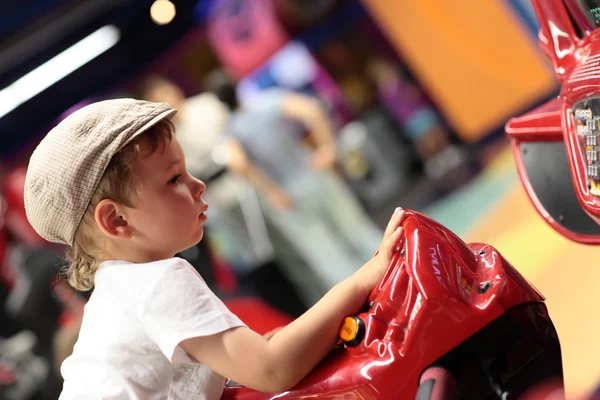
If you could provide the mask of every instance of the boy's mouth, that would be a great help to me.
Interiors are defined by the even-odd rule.
[[[206,205],[203,210],[203,212],[199,214],[198,219],[203,220],[201,221],[206,221],[207,219],[207,215],[205,213],[208,209],[208,205]]]

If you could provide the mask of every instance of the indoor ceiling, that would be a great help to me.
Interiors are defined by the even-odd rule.
[[[154,0],[4,0],[0,14],[0,127],[0,157],[11,155],[32,137],[42,134],[59,114],[78,102],[135,78],[136,74],[171,46],[196,24],[194,16],[194,7],[207,0],[174,0],[177,10],[176,16],[171,23],[159,26],[152,21],[149,10]],[[97,44],[104,40],[105,49],[100,55],[88,54],[90,62],[74,67],[84,56],[69,54],[71,62],[67,61],[67,69],[63,65],[49,66],[65,53],[73,53],[72,47],[78,47],[79,54],[91,53],[93,41]],[[51,74],[58,69],[58,79],[51,80]],[[40,66],[49,67],[41,73]]]

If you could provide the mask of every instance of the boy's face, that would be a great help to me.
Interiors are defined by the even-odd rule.
[[[141,156],[131,165],[138,185],[138,195],[134,207],[127,210],[127,222],[133,230],[133,247],[149,259],[155,260],[167,258],[198,243],[203,238],[203,224],[206,220],[205,212],[209,206],[200,198],[206,188],[204,183],[190,175],[186,169],[183,151],[174,136],[170,143],[160,146],[151,154],[147,156],[148,143],[141,141]]]

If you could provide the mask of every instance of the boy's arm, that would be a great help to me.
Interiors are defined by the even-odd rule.
[[[182,342],[181,347],[198,361],[220,374],[248,387],[267,392],[275,392],[290,389],[312,370],[325,355],[330,351],[337,340],[342,319],[359,311],[370,292],[375,286],[389,264],[392,253],[403,231],[400,225],[404,217],[404,212],[400,210],[394,214],[386,230],[378,254],[353,275],[334,287],[314,306],[296,320],[279,331],[269,340],[246,328],[236,328],[214,335],[189,339]]]
[[[181,343],[181,347],[201,363],[208,366],[216,372],[250,388],[266,392],[276,392],[289,389],[302,379],[332,348],[336,342],[341,321],[345,316],[355,313],[362,305],[369,292],[355,288],[354,280],[347,280],[336,286],[318,303],[299,318],[278,332],[269,340],[246,327],[235,328],[215,335],[187,340]]]

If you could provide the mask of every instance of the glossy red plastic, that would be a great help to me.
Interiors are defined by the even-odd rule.
[[[450,231],[436,222],[418,213],[409,211],[404,222],[405,235],[380,283],[365,302],[370,305],[369,309],[356,315],[365,321],[366,331],[364,338],[357,347],[338,346],[302,381],[290,391],[274,394],[256,392],[246,388],[225,388],[223,399],[257,400],[261,399],[318,397],[323,399],[344,398],[379,399],[411,399],[415,396],[420,375],[424,369],[514,306],[527,303],[543,302],[544,298],[493,247],[483,244],[466,244]]]
[[[582,22],[586,17],[572,0],[532,0],[540,25],[539,41],[542,48],[553,64],[556,75],[562,86],[558,98],[550,101],[541,107],[522,116],[509,121],[506,126],[506,132],[511,139],[520,176],[535,207],[545,220],[560,233],[578,242],[596,244],[600,243],[600,238],[589,235],[582,235],[568,231],[550,217],[541,205],[532,189],[524,170],[518,144],[523,142],[564,141],[575,191],[579,202],[584,210],[596,221],[600,221],[600,199],[589,192],[586,171],[586,161],[579,146],[575,123],[571,110],[575,104],[589,98],[600,96],[600,31]]]
[[[505,127],[507,135],[510,139],[518,173],[529,199],[540,216],[557,232],[573,241],[589,244],[600,244],[600,236],[582,234],[566,229],[550,215],[540,201],[531,183],[525,167],[520,148],[522,143],[531,142],[563,142],[562,115],[562,102],[560,98],[556,98],[533,110],[521,116],[509,120]]]

